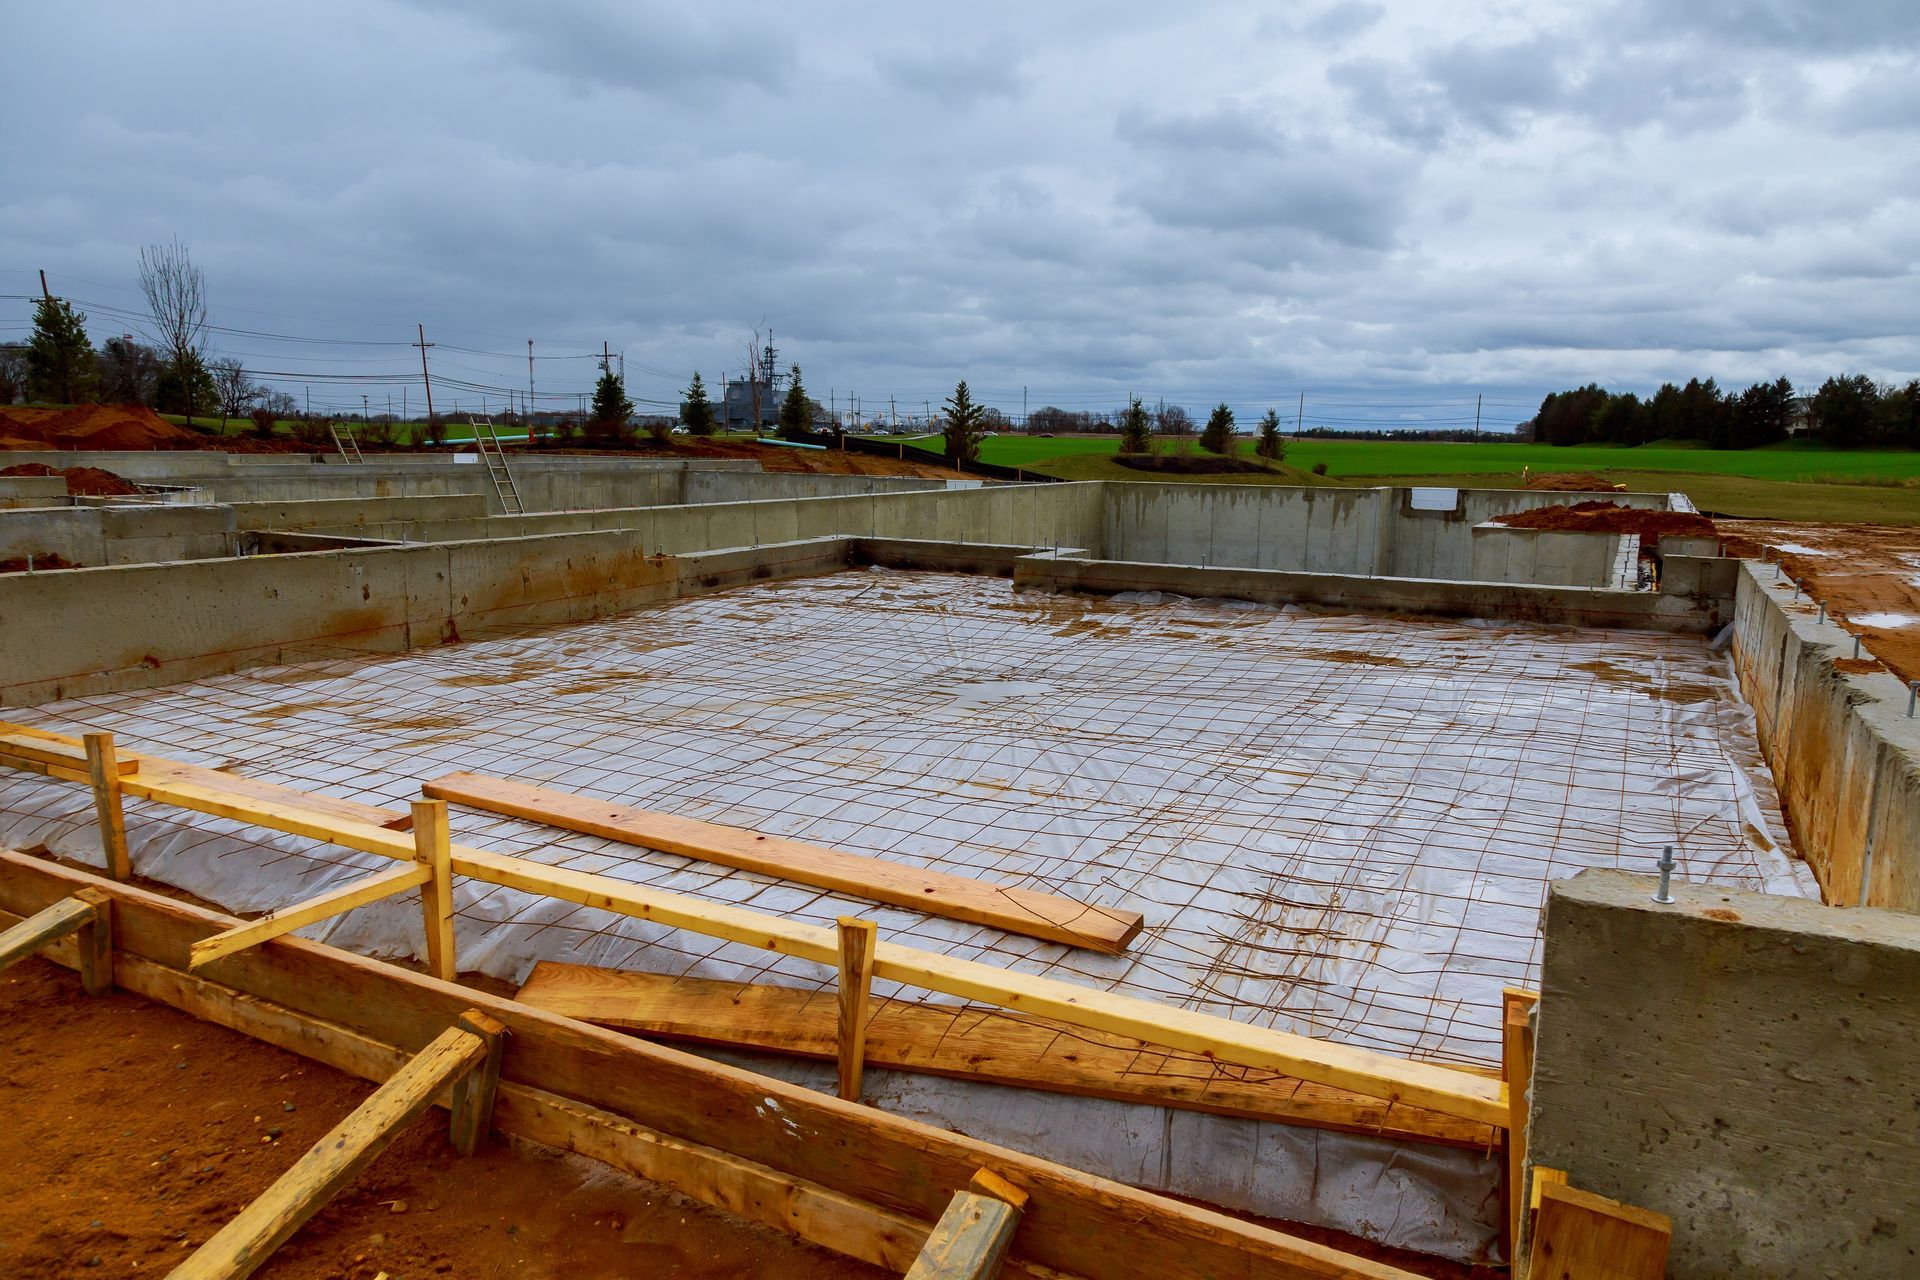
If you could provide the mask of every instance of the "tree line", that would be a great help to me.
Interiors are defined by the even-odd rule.
[[[1920,378],[1902,384],[1878,383],[1861,373],[1829,377],[1812,396],[1798,396],[1788,378],[1758,382],[1739,392],[1722,392],[1713,379],[1692,379],[1683,387],[1668,382],[1644,401],[1635,392],[1613,393],[1595,384],[1546,395],[1534,420],[1521,426],[1520,437],[1555,445],[1602,443],[1632,446],[1663,440],[1697,441],[1716,449],[1746,449],[1777,443],[1800,433],[1831,447],[1920,447]]]

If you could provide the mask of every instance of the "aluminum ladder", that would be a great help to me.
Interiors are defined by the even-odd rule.
[[[524,514],[524,508],[490,415],[469,418],[475,445],[486,467],[503,512],[507,514]]]
[[[364,458],[350,426],[343,428],[337,423],[330,420],[328,424],[332,439],[344,463],[364,463]]]

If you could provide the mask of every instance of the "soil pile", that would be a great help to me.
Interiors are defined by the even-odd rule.
[[[81,405],[65,408],[39,408],[0,406],[0,449],[145,450],[200,447],[206,437],[167,422],[141,404]]]
[[[1806,592],[1785,608],[1803,618],[1815,618],[1821,604],[1850,631],[1863,637],[1867,652],[1904,681],[1920,679],[1920,556],[1920,527],[1749,520],[1730,520],[1723,523],[1727,554],[1766,563],[1757,573],[1764,582],[1800,583]],[[1836,669],[1860,675],[1848,657],[1835,661]]]
[[[31,556],[31,564],[28,557],[22,557],[0,560],[0,574],[34,571],[77,568],[82,566],[68,561],[54,553],[41,553]]]
[[[1530,490],[1580,492],[1603,492],[1616,490],[1616,484],[1598,475],[1591,473],[1543,473],[1528,475],[1525,487]]]
[[[39,463],[27,463],[0,469],[0,476],[63,476],[66,480],[69,494],[84,496],[124,496],[139,493],[138,486],[115,473],[92,467],[74,467],[58,469]]]
[[[1654,551],[1660,536],[1717,537],[1713,521],[1694,513],[1635,509],[1608,502],[1593,501],[1564,506],[1543,507],[1494,518],[1496,523],[1509,527],[1561,531],[1638,534],[1643,551]]]

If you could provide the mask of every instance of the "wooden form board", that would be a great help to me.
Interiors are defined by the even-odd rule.
[[[867,1019],[864,1052],[867,1065],[1006,1085],[1480,1149],[1493,1147],[1500,1131],[1489,1126],[1266,1072],[1236,1067],[1193,1053],[1164,1049],[1133,1039],[978,1007],[937,1006],[896,999],[874,999]],[[579,1020],[671,1039],[829,1059],[838,1053],[836,992],[658,975],[541,961],[515,997],[522,1002]]]
[[[1528,1280],[1661,1280],[1665,1276],[1673,1223],[1666,1215],[1623,1203],[1558,1182],[1546,1181],[1539,1186],[1534,1220]]]
[[[225,1017],[273,1025],[289,1046],[326,1061],[329,1054],[391,1072],[394,1054],[414,1054],[469,1007],[506,1026],[495,1126],[540,1141],[563,1140],[578,1125],[595,1125],[595,1142],[613,1143],[620,1125],[651,1132],[689,1152],[712,1149],[743,1167],[765,1168],[803,1202],[809,1238],[831,1247],[855,1223],[932,1223],[979,1168],[992,1169],[1032,1195],[1016,1241],[1017,1260],[1094,1280],[1152,1275],[1173,1280],[1266,1276],[1315,1280],[1412,1280],[1410,1274],[1229,1217],[819,1093],[293,937],[219,961],[217,983],[184,972],[191,943],[240,923],[231,917],[16,853],[0,851],[0,911],[26,916],[81,887],[99,888],[113,898],[122,985],[144,994],[216,992]]]
[[[1510,1122],[1505,1083],[1451,1066],[1423,1063],[975,962],[881,941],[873,947],[873,977],[1150,1042],[1495,1126]],[[840,962],[835,930],[455,844],[449,860],[455,874],[830,965]],[[124,780],[126,793],[412,863],[417,856],[413,838],[381,825],[338,817],[307,805],[304,793],[257,782],[242,790],[225,788],[221,774],[206,769],[172,782],[173,774],[141,757],[141,771]],[[406,816],[375,809],[392,821]]]
[[[1141,913],[1097,906],[1058,896],[925,869],[722,825],[612,803],[537,786],[462,771],[435,779],[422,786],[428,796],[475,808],[829,890],[934,915],[998,928],[1009,932],[1111,953],[1122,952],[1143,927]]]

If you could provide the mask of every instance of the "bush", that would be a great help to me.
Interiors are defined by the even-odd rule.
[[[277,419],[273,410],[263,407],[254,409],[249,416],[253,424],[254,433],[258,438],[267,439],[274,435]]]
[[[1314,464],[1312,468],[1312,474],[1320,476],[1324,476],[1328,474],[1328,464],[1324,462]]]
[[[669,419],[654,417],[648,419],[646,429],[653,444],[664,448],[671,447],[673,424]]]
[[[296,439],[305,444],[318,446],[331,444],[331,436],[328,422],[311,417],[306,417],[296,421],[293,425],[293,433]]]

